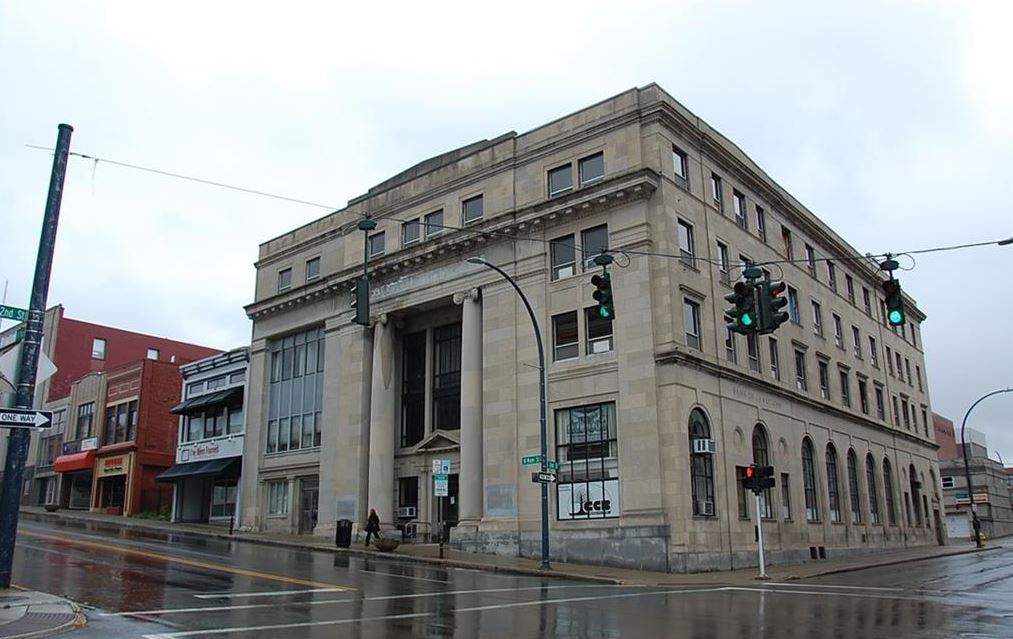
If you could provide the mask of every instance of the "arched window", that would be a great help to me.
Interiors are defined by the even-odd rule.
[[[753,457],[753,463],[758,466],[769,466],[769,453],[767,436],[764,428],[762,424],[757,424],[754,428],[752,439]],[[761,492],[759,501],[760,507],[760,516],[763,518],[773,518],[772,498],[771,489],[767,488]]]
[[[894,489],[890,464],[888,459],[884,457],[883,466],[883,472],[884,490],[888,520],[890,525],[896,525],[896,510]]]
[[[712,452],[693,452],[701,449],[694,444],[695,440],[710,440],[710,429],[708,421],[702,410],[696,408],[691,413],[689,421],[689,431],[691,482],[693,506],[693,514],[700,516],[716,516],[716,509],[714,485],[713,456]]]
[[[840,503],[840,495],[836,451],[832,444],[828,444],[826,451],[826,465],[828,485],[828,503],[831,520],[835,522],[842,522],[842,511]]]
[[[803,440],[802,451],[802,464],[805,504],[807,521],[814,522],[819,520],[819,509],[817,499],[815,463],[812,442],[807,438]]]
[[[862,523],[862,518],[859,488],[859,482],[857,464],[857,458],[853,449],[849,449],[847,456],[849,491],[852,523]]]
[[[870,514],[870,519],[873,524],[880,524],[880,517],[878,495],[874,462],[874,458],[870,452],[866,458],[866,464],[867,484]]]
[[[921,492],[921,483],[918,479],[917,472],[913,464],[909,466],[910,488],[914,508],[915,522],[916,526],[921,527],[923,524],[922,501],[920,496]]]

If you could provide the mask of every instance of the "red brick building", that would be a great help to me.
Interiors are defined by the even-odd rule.
[[[943,461],[955,459],[961,456],[961,451],[959,446],[956,442],[955,431],[953,421],[933,412],[932,416],[933,426],[935,433],[935,441],[939,445],[938,456],[939,460]]]

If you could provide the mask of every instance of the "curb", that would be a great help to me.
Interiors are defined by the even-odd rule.
[[[186,529],[175,530],[171,528],[148,525],[130,521],[116,522],[64,516],[58,513],[46,513],[27,511],[22,511],[19,516],[36,521],[77,521],[93,523],[100,525],[141,530],[155,530],[180,535],[187,535],[271,546],[331,553],[335,555],[356,556],[368,558],[389,557],[411,562],[449,567],[470,569],[496,573],[566,579],[611,585],[622,585],[626,582],[622,579],[553,570],[546,571],[536,568],[506,566],[455,559],[443,559],[432,557],[424,557],[406,554],[390,553],[351,548],[341,548],[320,544],[302,544],[286,540],[257,537],[244,532],[231,535],[209,531]]]
[[[892,566],[934,559],[1000,550],[1001,546],[991,546],[983,548],[971,548],[958,551],[929,555],[921,557],[896,559],[862,565],[829,568],[816,573],[804,575],[791,575],[783,578],[787,581],[799,580],[828,575],[839,574],[875,568]]]

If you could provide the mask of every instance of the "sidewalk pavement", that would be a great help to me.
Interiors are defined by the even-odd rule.
[[[404,560],[446,566],[525,575],[546,576],[610,584],[657,586],[697,586],[743,584],[757,584],[757,567],[726,571],[690,574],[665,573],[553,561],[551,571],[540,570],[540,560],[526,558],[472,553],[445,548],[441,559],[439,546],[435,544],[402,544],[394,553],[383,553],[354,542],[351,548],[336,548],[332,542],[320,537],[266,533],[235,533],[231,535],[223,527],[200,524],[180,524],[79,511],[62,510],[52,513],[33,507],[21,507],[22,520],[49,521],[72,520],[122,528],[184,534],[365,557],[391,556]],[[883,551],[837,559],[811,561],[799,564],[769,565],[766,572],[772,581],[780,582],[948,556],[999,549],[995,543],[979,550],[970,542],[958,542],[945,546],[933,545]]]
[[[0,639],[25,639],[50,635],[74,627],[79,627],[85,625],[85,617],[77,605],[65,599],[43,593],[14,588],[0,590]]]

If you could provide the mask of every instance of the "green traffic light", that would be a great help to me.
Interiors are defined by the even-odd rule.
[[[754,325],[754,320],[752,316],[747,313],[743,313],[740,318],[740,323],[744,326],[748,327]]]
[[[599,316],[604,319],[612,319],[612,314],[606,306],[600,306],[598,310]]]
[[[900,325],[904,323],[904,317],[902,312],[898,309],[894,309],[889,311],[888,318],[890,324],[895,326]]]

